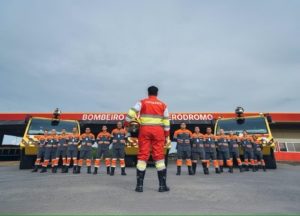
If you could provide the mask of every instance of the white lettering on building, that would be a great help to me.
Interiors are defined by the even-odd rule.
[[[170,115],[170,120],[177,121],[210,121],[214,119],[214,117],[212,114],[198,113],[174,113]],[[123,121],[125,118],[126,114],[118,113],[101,113],[97,114],[93,113],[82,114],[82,120],[89,121]]]
[[[177,121],[210,121],[214,119],[213,115],[211,114],[192,113],[189,114],[175,113],[170,115],[170,120]]]
[[[82,116],[82,120],[93,121],[121,121],[125,119],[125,114],[120,114],[108,113],[96,114],[90,113],[92,114],[83,114]]]

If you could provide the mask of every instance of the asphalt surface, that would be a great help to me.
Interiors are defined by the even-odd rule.
[[[261,171],[256,173],[250,172],[240,173],[236,169],[234,174],[230,174],[226,171],[220,176],[212,172],[210,176],[204,176],[202,172],[194,176],[188,176],[186,168],[183,168],[182,176],[175,176],[176,168],[174,164],[169,165],[168,174],[168,184],[172,191],[165,193],[157,193],[158,183],[156,172],[154,168],[149,168],[146,173],[144,190],[143,194],[134,192],[136,179],[134,168],[127,168],[127,176],[121,176],[119,168],[114,176],[106,176],[103,167],[97,176],[86,174],[84,169],[82,174],[78,175],[57,173],[57,174],[48,173],[44,174],[32,173],[28,170],[19,170],[16,165],[8,164],[1,164],[0,169],[0,213],[20,213],[51,214],[55,213],[72,214],[190,214],[229,214],[234,213],[239,214],[296,213],[300,213],[300,166],[284,164],[279,164],[277,170],[269,170],[265,173]]]

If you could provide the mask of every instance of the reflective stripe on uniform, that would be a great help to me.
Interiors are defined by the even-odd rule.
[[[137,111],[132,108],[128,111],[127,117],[131,119],[135,117],[137,112]]]
[[[134,107],[130,108],[127,115],[126,116],[126,121],[128,122],[137,117],[137,113],[141,110],[141,102],[137,102],[139,103],[136,103]]]
[[[159,160],[155,162],[156,169],[159,171],[166,169],[165,162],[164,160]]]
[[[166,131],[166,129],[170,129],[170,122],[168,118],[163,118],[163,125],[165,129]]]
[[[140,117],[141,126],[142,125],[159,125],[163,126],[163,123],[162,118],[145,117]]]
[[[141,171],[147,170],[146,169],[147,164],[146,161],[140,160],[139,161],[138,159],[137,165],[137,169]]]
[[[140,117],[144,117],[155,118],[163,119],[164,118],[163,115],[147,114],[141,114]]]
[[[120,166],[121,168],[125,167],[125,160],[124,159],[120,159]]]

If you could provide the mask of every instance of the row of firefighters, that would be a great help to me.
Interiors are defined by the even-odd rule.
[[[209,173],[210,161],[212,161],[216,173],[222,173],[224,165],[227,165],[230,173],[233,173],[233,160],[236,159],[240,172],[249,171],[249,167],[252,167],[253,172],[256,172],[260,168],[266,171],[265,163],[263,157],[263,146],[262,140],[255,135],[248,135],[247,131],[244,131],[241,137],[236,135],[231,131],[227,136],[222,128],[217,135],[212,134],[212,130],[210,127],[206,128],[206,134],[202,134],[199,127],[194,127],[194,133],[187,129],[185,123],[181,123],[179,130],[175,131],[173,138],[177,143],[176,150],[177,148],[177,175],[181,175],[181,168],[184,160],[186,160],[186,164],[188,167],[188,171],[189,175],[195,175],[198,161],[201,160],[204,174],[208,175]],[[240,156],[240,149],[243,149],[244,155],[244,160],[242,164]]]
[[[64,128],[58,136],[55,130],[51,130],[50,134],[46,130],[42,136],[37,136],[38,142],[38,153],[33,172],[37,172],[40,166],[42,172],[47,172],[47,168],[51,160],[52,172],[57,173],[58,164],[60,157],[63,159],[63,165],[62,172],[67,174],[72,160],[73,162],[73,174],[80,173],[84,161],[87,167],[87,172],[91,174],[92,156],[92,146],[96,141],[98,145],[97,156],[94,162],[94,174],[97,174],[101,162],[101,158],[104,158],[107,170],[107,174],[114,175],[118,159],[119,161],[122,175],[126,175],[125,168],[125,157],[126,131],[123,127],[122,123],[118,121],[116,129],[109,133],[106,126],[102,126],[102,131],[95,137],[91,132],[90,128],[86,128],[85,132],[81,135],[78,134],[77,128],[73,128],[73,134],[67,134]],[[177,144],[176,148],[177,150],[177,171],[176,175],[181,175],[181,169],[184,159],[188,168],[188,175],[195,175],[198,162],[200,160],[202,164],[204,174],[209,175],[210,160],[212,162],[216,173],[221,173],[225,164],[229,168],[229,172],[233,174],[233,158],[237,161],[240,172],[249,171],[250,165],[255,173],[260,167],[265,171],[265,164],[262,152],[263,148],[261,139],[255,136],[248,135],[245,130],[242,137],[236,135],[231,131],[229,135],[225,135],[224,130],[220,128],[218,136],[213,135],[210,126],[206,130],[206,134],[202,134],[199,127],[194,127],[194,133],[187,129],[185,123],[181,123],[180,128],[175,132],[173,137]],[[240,149],[242,148],[244,152],[244,159],[243,164],[240,158]],[[112,155],[110,158],[109,147],[112,142]],[[78,156],[78,146],[80,146],[79,159]]]
[[[97,174],[102,157],[104,158],[107,169],[107,174],[114,175],[118,159],[122,170],[121,174],[126,176],[125,167],[125,157],[126,131],[123,127],[122,123],[118,121],[117,126],[110,134],[107,130],[107,126],[103,126],[101,132],[95,137],[91,132],[90,128],[86,128],[83,134],[79,135],[77,128],[73,128],[72,134],[67,134],[64,128],[59,136],[53,128],[49,135],[46,129],[43,136],[37,136],[38,142],[38,153],[33,172],[37,172],[39,167],[42,167],[41,173],[46,172],[49,164],[51,161],[52,170],[53,174],[57,172],[58,164],[60,157],[63,159],[63,164],[62,173],[68,173],[72,160],[73,162],[73,173],[77,174],[81,172],[81,168],[85,162],[89,174],[91,173],[92,157],[92,147],[96,140],[98,146],[97,153],[97,157],[94,162],[94,174]],[[109,147],[112,141],[112,159],[110,158]],[[40,161],[44,157],[43,163]]]

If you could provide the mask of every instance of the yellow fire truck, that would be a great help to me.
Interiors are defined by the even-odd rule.
[[[255,135],[262,141],[263,147],[263,154],[266,165],[267,168],[272,169],[276,169],[276,160],[274,154],[275,142],[270,129],[269,123],[273,122],[272,121],[271,117],[262,113],[258,115],[250,116],[243,116],[244,111],[242,107],[238,107],[235,111],[237,116],[234,118],[220,118],[216,121],[214,132],[216,136],[222,128],[225,132],[225,134],[229,134],[230,131],[233,131],[237,135],[242,136],[243,131],[247,131],[248,135]],[[240,149],[241,154],[243,155],[242,149]]]
[[[20,169],[25,169],[32,168],[37,154],[37,137],[44,134],[44,130],[50,130],[54,129],[57,131],[58,135],[62,129],[65,129],[67,133],[72,133],[72,130],[75,126],[80,132],[80,126],[78,121],[74,120],[62,120],[57,117],[59,116],[55,116],[52,118],[32,117],[27,120],[28,122],[25,131],[24,135],[20,143],[20,166],[19,164]]]

